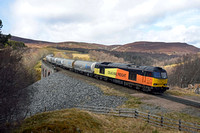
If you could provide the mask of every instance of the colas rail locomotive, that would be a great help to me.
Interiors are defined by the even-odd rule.
[[[94,62],[78,60],[59,58],[53,57],[53,55],[47,55],[46,58],[47,61],[55,65],[69,70],[89,76],[104,80],[109,81],[126,86],[147,92],[158,93],[162,93],[166,91],[168,89],[167,84],[168,79],[166,70],[162,69],[161,67],[145,66],[138,66],[131,64],[114,63],[110,62]]]

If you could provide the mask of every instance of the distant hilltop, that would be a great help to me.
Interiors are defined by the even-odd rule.
[[[173,42],[169,43],[161,42],[146,42],[142,41],[140,42],[136,42],[123,45],[115,49],[115,51],[128,52],[139,52],[137,51],[146,52],[156,52],[167,53],[174,52],[181,53],[179,52],[188,53],[195,53],[200,52],[200,49],[192,45],[186,44],[188,43]]]
[[[26,43],[40,44],[45,43],[54,43],[52,42],[43,41],[30,39],[14,36],[12,36],[11,39],[12,40],[21,42]]]
[[[168,42],[170,43],[164,42],[152,42],[142,41],[130,43],[122,45],[108,45],[92,43],[80,42],[56,42],[52,42],[37,40],[30,39],[14,36],[12,36],[11,40],[20,41],[25,43],[26,44],[37,45],[41,45],[45,44],[46,47],[47,45],[47,44],[51,46],[57,46],[67,48],[72,48],[91,49],[96,49],[94,50],[101,49],[110,51],[129,52],[138,52],[157,53],[178,54],[184,53],[195,53],[200,52],[200,49],[192,45],[186,44],[188,43],[172,42]]]

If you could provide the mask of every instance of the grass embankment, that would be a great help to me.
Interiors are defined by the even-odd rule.
[[[48,50],[33,48],[32,49],[28,49],[24,52],[23,57],[23,64],[29,71],[33,76],[35,80],[35,81],[40,80],[41,76],[41,60],[45,55],[49,54],[49,51]]]
[[[126,97],[128,100],[122,105],[117,108],[139,108],[139,106],[143,104],[141,101],[141,99],[139,98],[134,97],[129,94],[122,92],[119,91],[104,85],[96,83],[94,83],[88,82],[92,85],[94,85],[98,87],[102,90],[105,95],[110,95]],[[200,119],[199,117],[191,116],[191,115],[179,112],[170,112],[165,114],[164,115],[165,117],[177,120],[181,119],[182,120],[188,122],[200,124]],[[155,114],[159,116],[160,116],[164,114]],[[183,93],[183,95],[185,95],[184,91],[179,93]],[[190,95],[194,95],[193,93]],[[148,113],[147,111],[146,113]]]
[[[177,87],[169,87],[171,88],[164,93],[166,93],[177,96],[195,96],[200,98],[200,95],[199,94],[195,94],[194,91],[194,89],[189,89]]]
[[[125,103],[125,104],[122,105],[118,108],[135,108],[139,107],[140,104],[142,104],[141,100],[138,98],[131,96],[129,96],[131,95],[123,92],[121,92],[119,91],[114,89],[114,88],[109,87],[101,84],[89,82],[89,84],[99,87],[103,92],[105,95],[110,95],[117,96],[126,97],[128,99]]]
[[[96,132],[100,133],[109,132],[141,132],[141,133],[145,132],[149,132],[158,133],[158,131],[165,132],[175,132],[172,130],[170,130],[158,128],[151,126],[143,121],[137,119],[131,118],[116,117],[103,115],[99,115],[85,111],[80,110],[76,109],[66,109],[68,110],[63,110],[48,112],[46,112],[38,114],[26,119],[22,124],[20,128],[20,129],[14,132],[26,133],[33,132],[60,132],[68,132],[72,133],[81,132],[93,133]]]
[[[164,118],[165,117],[173,119],[178,120],[180,119],[181,121],[190,122],[191,123],[200,125],[200,118],[198,117],[192,116],[185,113],[175,112],[171,112],[173,113],[168,113],[164,114]]]
[[[34,68],[36,72],[36,77],[37,75],[36,79],[39,80],[41,79],[41,59],[34,67]]]

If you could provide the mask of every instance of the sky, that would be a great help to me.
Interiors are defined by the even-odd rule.
[[[0,18],[3,22],[2,32],[5,34],[9,34],[22,37],[39,40],[56,42],[71,41],[94,43],[104,44],[108,45],[115,44],[124,44],[138,41],[169,42],[185,42],[200,48],[200,0],[126,0],[0,0]]]

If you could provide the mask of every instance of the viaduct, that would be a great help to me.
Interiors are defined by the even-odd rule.
[[[42,59],[41,73],[41,79],[47,77],[56,72],[57,72],[56,68],[51,64],[50,65],[47,61],[43,60]]]

